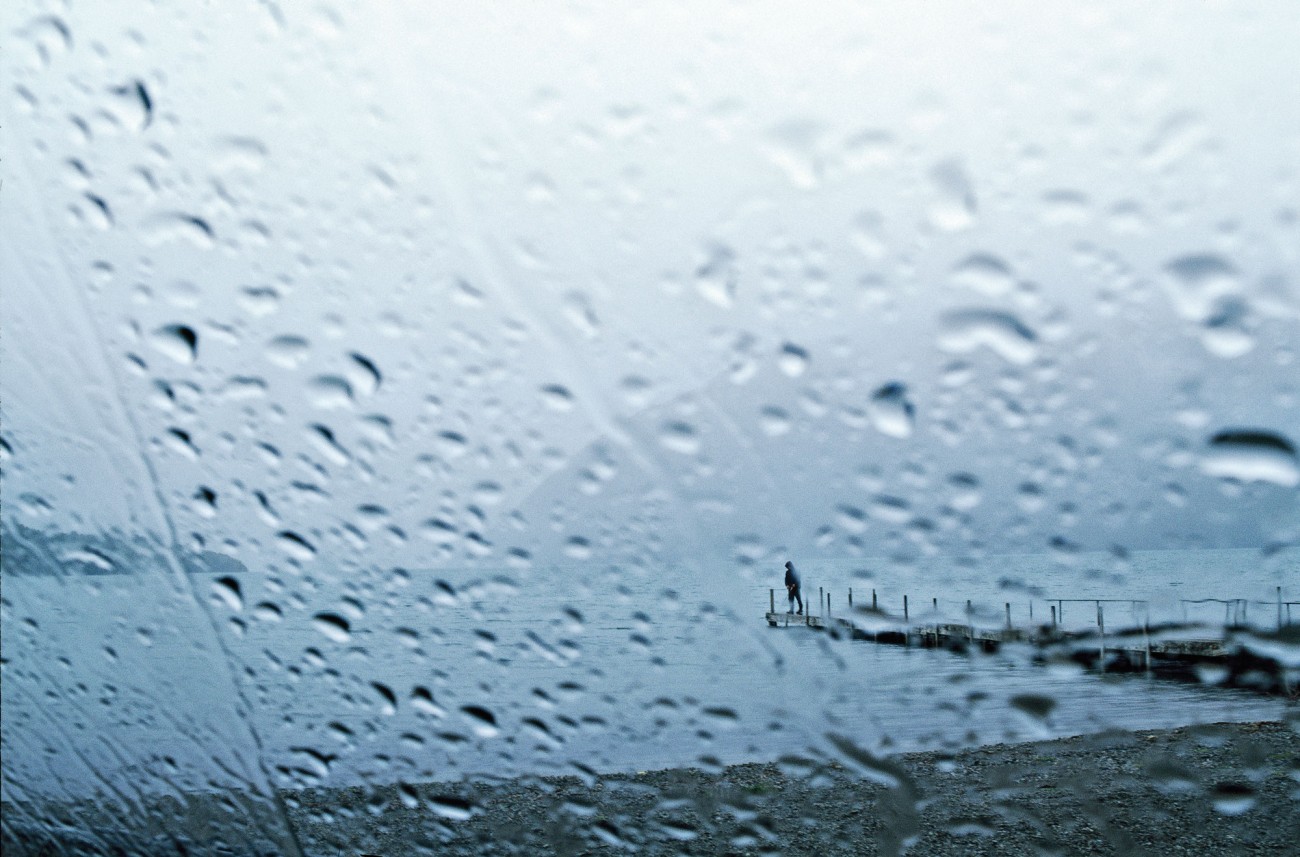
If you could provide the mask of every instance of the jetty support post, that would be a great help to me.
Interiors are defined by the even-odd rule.
[[[878,609],[877,600],[877,595],[876,590],[874,587],[872,590],[872,609],[873,611]]]
[[[1277,628],[1280,632],[1283,626],[1282,615],[1282,603],[1281,586],[1276,586],[1277,612]]]
[[[1053,628],[1057,627],[1057,609],[1055,605],[1050,606],[1051,614],[1051,624]]]
[[[905,621],[909,621],[908,596],[905,594],[903,598],[904,617]]]
[[[1011,611],[1009,602],[1005,603],[1006,627],[1009,631],[1012,627],[1011,616]]]
[[[853,602],[852,589],[851,586],[848,590],[848,604],[850,611],[852,610]]]
[[[770,612],[775,613],[775,592],[774,588],[769,589],[770,601]]]
[[[1149,631],[1149,616],[1144,619],[1143,627],[1144,649],[1144,671],[1149,675],[1151,671],[1151,647]]]
[[[1104,615],[1101,601],[1096,601],[1097,617],[1097,622],[1099,630],[1099,669],[1104,672],[1105,666],[1105,651],[1106,653],[1105,640]]]
[[[819,615],[824,615],[825,611],[825,603],[824,588],[819,586]]]
[[[1029,618],[1032,626],[1033,620],[1033,602],[1034,601],[1030,600],[1028,610],[1029,608]]]

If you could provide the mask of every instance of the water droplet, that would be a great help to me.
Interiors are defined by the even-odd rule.
[[[239,171],[251,173],[261,170],[265,163],[267,155],[267,148],[257,139],[245,137],[232,137],[221,140],[214,148],[214,154],[210,164],[217,173],[226,174]]]
[[[909,399],[906,385],[895,382],[882,386],[873,393],[869,404],[868,411],[872,424],[876,430],[887,436],[903,439],[910,437],[913,431],[915,408]]]
[[[481,738],[491,738],[498,734],[499,730],[496,718],[492,711],[484,707],[476,705],[461,706],[461,711],[469,717],[473,731]]]
[[[929,219],[932,225],[944,231],[955,231],[969,228],[975,221],[977,202],[971,183],[961,163],[954,159],[939,163],[930,171],[930,178],[934,187],[935,197],[929,209]]]
[[[114,226],[115,220],[107,201],[100,196],[87,192],[82,196],[89,204],[87,219],[92,227],[101,231],[106,231]]]
[[[760,425],[764,433],[772,438],[788,433],[793,425],[790,415],[785,409],[774,406],[767,406],[760,411]]]
[[[1221,782],[1214,787],[1212,794],[1212,803],[1216,811],[1226,816],[1239,816],[1249,811],[1257,804],[1257,796],[1254,789],[1247,784],[1235,782]]]
[[[1253,350],[1255,343],[1248,303],[1242,297],[1224,297],[1216,301],[1214,310],[1205,321],[1201,333],[1201,340],[1206,349],[1217,356],[1227,359],[1239,357]]]
[[[170,447],[190,460],[195,460],[199,457],[200,453],[189,432],[179,428],[172,427],[167,430],[164,437]]]
[[[1142,163],[1147,169],[1160,170],[1173,164],[1191,152],[1205,138],[1206,132],[1205,126],[1195,114],[1187,112],[1181,112],[1170,116],[1163,121],[1142,151]]]
[[[213,590],[217,597],[232,611],[240,611],[243,607],[243,598],[240,584],[237,578],[230,576],[223,576],[213,581]]]
[[[693,455],[699,451],[701,444],[693,426],[685,422],[679,421],[673,421],[662,425],[660,432],[660,442],[666,448],[672,451],[687,455]]]
[[[210,224],[204,219],[194,215],[173,212],[150,217],[143,222],[140,234],[143,241],[150,246],[177,241],[184,241],[202,249],[211,249],[215,243],[215,234]]]
[[[48,66],[54,59],[67,53],[72,48],[72,35],[66,24],[59,18],[51,15],[35,18],[20,31],[23,37],[28,40],[35,52],[38,60],[42,66]]]
[[[397,699],[395,694],[389,686],[379,682],[371,682],[371,686],[382,701],[382,713],[386,716],[391,716],[397,712]]]
[[[808,367],[810,360],[809,354],[804,348],[787,342],[782,348],[778,356],[778,365],[782,372],[790,377],[798,377],[804,374]]]
[[[567,321],[586,338],[594,338],[599,334],[600,322],[588,297],[580,292],[571,292],[565,296],[563,304],[563,314]]]
[[[193,497],[195,511],[202,516],[208,518],[215,517],[217,510],[217,496],[215,492],[206,486],[200,486],[196,491]]]
[[[310,346],[309,342],[303,337],[294,335],[284,335],[273,338],[267,345],[267,356],[270,361],[285,368],[295,368],[303,364],[309,356]]]
[[[952,475],[948,480],[948,484],[952,491],[952,495],[948,505],[959,511],[968,511],[978,506],[981,500],[980,484],[978,478],[968,473],[958,473]]]
[[[345,378],[334,375],[321,375],[313,378],[308,385],[310,400],[314,406],[321,409],[329,410],[352,407],[354,398],[352,386]]]
[[[629,407],[640,409],[649,404],[651,398],[652,384],[648,379],[637,375],[631,375],[623,378],[620,383],[619,387],[625,401]]]
[[[696,270],[694,280],[698,293],[711,303],[725,309],[731,308],[736,298],[739,276],[737,268],[735,251],[725,245],[713,244],[706,248],[705,259]]]
[[[351,630],[349,621],[338,614],[330,612],[317,613],[313,618],[313,624],[316,629],[336,643],[347,643],[351,637]]]
[[[382,383],[382,375],[377,365],[370,359],[364,355],[354,352],[349,355],[356,370],[349,372],[349,377],[357,380],[355,387],[364,395],[373,395],[378,392]]]
[[[556,384],[542,386],[541,391],[543,401],[550,409],[558,411],[567,411],[573,409],[574,401],[572,393],[564,386]]]
[[[273,602],[267,601],[262,601],[255,605],[252,612],[255,618],[260,621],[269,622],[278,622],[282,620],[283,616],[283,611],[281,607]]]
[[[879,129],[865,129],[850,136],[843,142],[844,164],[847,169],[856,171],[867,168],[888,166],[894,161],[896,144],[894,136],[887,131]]]
[[[314,424],[309,427],[310,431],[309,435],[315,447],[334,464],[341,467],[351,462],[351,455],[340,445],[331,429],[326,426],[318,424]]]
[[[772,164],[782,170],[793,185],[801,189],[812,189],[820,183],[824,169],[824,158],[822,152],[823,125],[814,121],[804,120],[789,120],[769,129],[763,140],[763,151]]]
[[[1198,788],[1195,776],[1186,768],[1173,759],[1154,759],[1144,767],[1144,772],[1151,780],[1155,788],[1163,794],[1169,795],[1188,794],[1196,792]]]
[[[159,351],[177,362],[186,364],[194,362],[197,357],[198,336],[192,327],[181,324],[173,324],[161,328],[155,332],[152,341],[155,348]]]
[[[853,244],[867,259],[876,260],[882,259],[886,254],[888,250],[884,237],[884,222],[880,212],[869,210],[858,213],[854,218],[850,234],[850,238]]]
[[[1166,275],[1164,282],[1176,309],[1183,318],[1199,323],[1207,321],[1215,312],[1223,298],[1239,294],[1241,288],[1240,277],[1236,268],[1224,259],[1214,255],[1203,254],[1180,257],[1168,263],[1164,269]]]
[[[426,686],[415,686],[411,693],[411,705],[413,709],[426,715],[440,719],[446,716],[446,710],[437,703],[432,693]]]
[[[1210,439],[1208,451],[1201,458],[1201,470],[1209,475],[1241,482],[1265,482],[1287,487],[1300,486],[1300,464],[1294,444],[1282,435],[1264,430],[1246,429],[1219,432]]]
[[[460,306],[471,307],[479,307],[485,302],[485,296],[483,292],[465,279],[459,277],[454,284],[452,292],[452,300]]]
[[[1042,198],[1044,222],[1053,225],[1082,224],[1088,220],[1090,202],[1086,195],[1077,191],[1067,190],[1055,190],[1044,194]]]
[[[110,88],[110,91],[117,99],[124,112],[129,112],[133,117],[128,124],[134,125],[137,130],[143,131],[152,123],[154,108],[153,101],[143,82],[137,79],[122,86]]]
[[[293,531],[286,530],[278,533],[276,538],[277,544],[290,556],[303,562],[315,558],[316,551],[313,545],[301,536]]]
[[[1033,361],[1037,354],[1037,335],[1016,316],[1008,312],[982,309],[955,310],[942,317],[938,346],[943,350],[958,353],[967,353],[985,346],[1010,363],[1018,365],[1026,365]]]
[[[1046,721],[1057,705],[1056,700],[1049,696],[1038,694],[1019,694],[1010,698],[1008,702],[1011,707],[1039,721]]]
[[[997,256],[986,254],[974,254],[966,258],[953,269],[951,279],[955,285],[975,291],[987,296],[996,297],[1008,294],[1014,289],[1016,282],[1010,266]]]
[[[462,797],[451,795],[435,795],[429,799],[428,806],[435,815],[451,821],[462,822],[471,819],[477,811],[474,804]]]

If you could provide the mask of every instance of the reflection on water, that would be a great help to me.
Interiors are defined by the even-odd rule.
[[[77,592],[77,580],[11,576],[4,586],[12,617],[37,617],[35,624],[5,622],[5,708],[6,792],[70,794],[127,777],[179,790],[217,788],[255,780],[261,762],[278,785],[316,785],[722,764],[824,752],[827,731],[851,735],[860,746],[880,750],[947,748],[1100,730],[1281,717],[1283,700],[1127,676],[1105,678],[1072,668],[1033,666],[1023,650],[972,656],[839,640],[801,628],[769,629],[762,620],[771,583],[568,569],[542,573],[377,573],[368,579],[296,581],[292,588],[255,574],[241,575],[239,600],[229,597],[229,584],[205,579],[218,620],[263,746],[260,760],[239,749],[239,724],[212,720],[223,709],[220,653],[195,648],[185,628],[157,627],[157,617],[186,614],[155,605],[157,587],[134,575],[99,577],[93,597]],[[915,618],[923,621],[936,588],[943,604],[991,605],[1009,596],[983,574],[921,590],[918,578],[890,584],[890,598],[915,585]],[[863,598],[883,581],[853,578],[834,568],[804,568],[805,590],[815,610],[818,585],[839,591],[852,583]],[[1206,552],[1182,556],[1183,592],[1223,585],[1212,564],[1225,558]],[[1156,575],[1138,562],[1127,580],[1133,597],[1154,598],[1174,575],[1142,591],[1142,574]],[[1244,595],[1263,597],[1274,587],[1272,571],[1236,579]],[[1072,595],[1100,597],[1115,582],[1081,579]],[[1046,571],[1008,567],[1006,574],[1033,574],[1040,585],[1055,583]],[[1024,697],[1047,697],[1056,704],[1025,705]]]

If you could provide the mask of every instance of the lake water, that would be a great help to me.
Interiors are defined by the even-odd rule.
[[[781,569],[769,573],[633,572],[577,568],[506,572],[453,570],[274,580],[252,573],[241,575],[238,594],[204,576],[182,581],[146,574],[70,578],[4,575],[4,797],[73,796],[95,790],[138,792],[219,789],[248,784],[319,785],[639,769],[837,755],[828,734],[845,736],[869,751],[950,748],[1096,731],[1281,717],[1288,705],[1280,699],[1130,676],[1102,677],[1070,667],[1034,666],[1022,650],[973,657],[839,640],[801,628],[770,629],[762,619]],[[1143,606],[1116,605],[1106,621],[1119,627],[1134,617],[1223,619],[1221,604],[1183,606],[1180,599],[1243,597],[1253,600],[1251,621],[1275,622],[1276,586],[1294,600],[1300,576],[1294,555],[1264,559],[1254,550],[1138,553],[1119,564],[1112,558],[1005,557],[908,569],[867,561],[802,567],[806,597],[815,611],[819,585],[832,593],[832,611],[846,607],[849,586],[860,605],[876,587],[881,607],[901,614],[901,595],[909,594],[912,621],[962,617],[966,598],[995,625],[1010,601],[1016,622],[1046,619],[1047,598],[1146,598]],[[1048,696],[1057,704],[1044,721],[1009,703],[1021,694]],[[1066,624],[1092,622],[1094,608],[1079,606]]]

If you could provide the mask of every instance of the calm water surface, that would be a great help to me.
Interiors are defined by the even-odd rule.
[[[828,734],[842,735],[871,751],[949,748],[1095,731],[1281,717],[1287,704],[1278,699],[1135,677],[1101,677],[1072,668],[1033,666],[1022,649],[972,657],[833,639],[801,628],[769,629],[762,619],[778,569],[767,579],[680,572],[654,574],[552,568],[522,573],[451,571],[272,581],[253,573],[243,576],[238,601],[205,578],[194,582],[220,632],[215,645],[175,616],[207,617],[145,575],[106,575],[92,581],[6,575],[5,794],[78,794],[89,789],[207,789],[268,780],[278,785],[327,785],[538,773],[578,773],[835,755]],[[1065,568],[1049,557],[1010,557],[967,568],[887,573],[866,563],[801,567],[810,604],[815,610],[819,585],[830,591],[838,613],[851,585],[860,604],[876,587],[882,607],[901,613],[901,595],[910,594],[913,621],[961,618],[966,597],[995,624],[1010,600],[1018,622],[1027,620],[1031,600],[1044,619],[1047,597],[1142,597],[1141,609],[1117,604],[1108,625],[1149,610],[1154,621],[1183,612],[1180,600],[1239,595],[1267,602],[1278,586],[1300,578],[1294,563],[1261,563],[1256,552],[1203,551],[1135,555],[1120,569],[1107,557]],[[1048,696],[1056,703],[1046,720],[1026,715],[1009,701],[1022,694]],[[1208,620],[1221,616],[1220,606],[1191,606]],[[1067,613],[1067,623],[1091,621],[1090,610]]]

